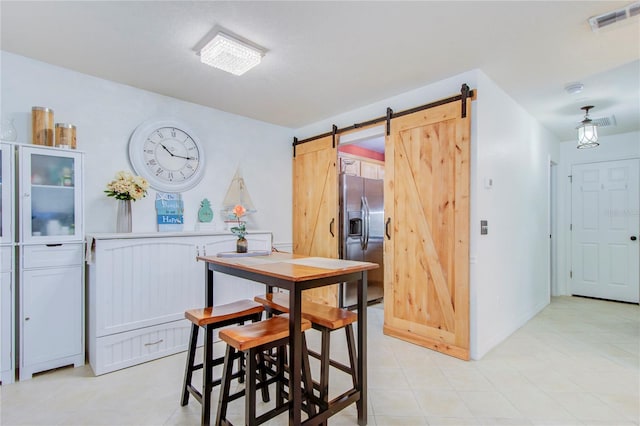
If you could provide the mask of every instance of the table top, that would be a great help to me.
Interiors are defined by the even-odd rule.
[[[313,257],[284,253],[272,253],[266,256],[238,257],[197,256],[197,259],[215,265],[225,266],[295,282],[305,281],[374,269],[380,267],[376,263],[318,257]]]

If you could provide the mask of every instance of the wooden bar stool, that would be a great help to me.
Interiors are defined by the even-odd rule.
[[[283,385],[287,380],[285,376],[285,357],[286,349],[289,339],[289,318],[283,315],[274,317],[255,323],[227,328],[219,332],[219,337],[227,343],[227,347],[224,360],[223,375],[215,426],[232,424],[227,418],[227,409],[230,402],[243,396],[245,397],[245,425],[259,425],[288,410],[290,404],[281,396]],[[276,371],[274,375],[265,381],[257,382],[256,372],[257,368],[256,360],[265,351],[269,351],[277,347]],[[233,361],[237,352],[245,353],[247,365],[246,370],[245,388],[233,394],[229,394],[232,377]],[[256,412],[256,390],[269,386],[272,383],[277,383],[276,407],[258,416]],[[308,320],[301,319],[303,368],[303,387],[308,396],[313,394],[313,388],[304,332],[312,326]],[[315,406],[308,401],[307,406],[310,416],[315,415]]]
[[[213,367],[223,363],[224,357],[213,359],[213,330],[226,326],[242,324],[248,321],[256,322],[260,321],[264,309],[262,305],[250,300],[241,300],[228,304],[200,309],[193,309],[185,311],[185,318],[191,321],[192,325],[181,397],[181,406],[187,405],[190,393],[202,405],[201,420],[202,425],[208,425],[210,421],[211,403],[211,394],[213,387],[221,383],[221,379],[213,380]],[[205,329],[206,336],[203,360],[207,361],[208,368],[203,373],[203,382],[201,392],[191,384],[193,372],[203,368],[204,362],[194,365],[198,334],[200,327]],[[242,365],[242,359],[240,359],[240,367],[238,372],[234,374],[234,378],[243,376]],[[265,398],[268,400],[268,393]]]
[[[313,384],[319,392],[319,398],[323,403],[322,410],[328,409],[329,367],[334,367],[350,375],[352,380],[353,389],[344,394],[351,392],[357,388],[357,378],[355,341],[352,323],[357,322],[357,314],[351,311],[309,301],[303,299],[302,308],[302,317],[310,321],[313,328],[321,332],[321,349],[319,353],[308,349],[308,355],[320,360],[320,381]],[[349,361],[349,366],[343,364],[330,358],[330,333],[341,328],[345,328]],[[269,313],[284,313],[289,312],[289,296],[285,293],[267,293],[269,294],[254,297],[255,301],[261,303]]]

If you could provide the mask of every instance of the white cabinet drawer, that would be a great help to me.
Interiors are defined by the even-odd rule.
[[[64,244],[34,245],[23,246],[23,253],[22,262],[23,268],[34,268],[55,267],[73,265],[78,265],[83,263],[84,255],[83,251],[84,247],[84,243],[66,243]]]
[[[5,247],[0,247],[0,272],[9,272],[14,269],[12,265],[13,259],[12,253],[14,248],[9,246]]]
[[[186,350],[188,344],[191,322],[185,319],[177,321],[97,338],[95,344],[95,349],[91,353],[91,346],[89,356],[92,369],[96,375],[100,375]]]

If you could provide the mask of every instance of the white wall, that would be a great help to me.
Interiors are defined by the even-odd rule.
[[[569,178],[573,165],[579,164],[635,158],[640,158],[640,132],[631,132],[629,133],[600,137],[598,147],[591,149],[576,149],[577,141],[565,141],[560,144],[560,163],[558,167],[558,179],[557,183],[558,201],[558,273],[557,288],[552,289],[554,295],[566,295],[571,294],[569,272],[571,268],[571,235],[569,228],[571,221],[571,188]]]
[[[478,72],[477,135],[475,181],[471,230],[472,236],[472,295],[476,308],[472,313],[472,358],[478,359],[524,324],[550,302],[550,245],[549,241],[550,219],[550,161],[558,162],[559,152],[557,139],[483,73]],[[488,235],[479,235],[479,220],[488,220]],[[484,186],[487,179],[494,181],[490,190]]]
[[[289,129],[190,103],[68,70],[1,51],[1,118],[14,118],[19,142],[31,143],[31,106],[45,106],[53,109],[55,122],[73,123],[77,126],[78,150],[86,152],[85,216],[87,233],[115,231],[116,202],[103,193],[106,184],[118,170],[131,170],[128,160],[128,139],[137,125],[150,118],[169,118],[187,123],[197,134],[204,145],[207,167],[203,180],[197,187],[182,194],[185,204],[185,231],[194,229],[201,200],[206,197],[211,201],[216,225],[223,230],[220,214],[221,203],[236,169],[239,165],[251,196],[258,211],[249,221],[249,228],[274,231],[274,242],[291,243],[291,150],[292,133]],[[156,232],[154,199],[155,191],[151,190],[146,198],[133,204],[133,232]]]
[[[86,215],[88,232],[112,232],[115,228],[115,202],[101,192],[116,171],[129,168],[127,157],[128,138],[137,125],[150,117],[169,117],[187,122],[198,133],[206,148],[207,172],[199,186],[183,194],[187,208],[185,229],[193,229],[200,201],[204,197],[210,198],[218,219],[220,205],[236,167],[241,164],[245,180],[258,211],[253,226],[274,231],[274,241],[286,244],[291,242],[291,136],[303,138],[330,131],[332,123],[342,127],[384,115],[387,107],[399,111],[459,93],[462,82],[478,90],[478,99],[472,105],[471,218],[471,356],[477,360],[537,313],[549,300],[549,197],[548,164],[558,157],[557,141],[481,71],[472,71],[314,123],[294,131],[137,89],[2,52],[1,118],[14,118],[20,141],[30,141],[30,110],[35,104],[55,109],[55,122],[69,122],[78,126],[78,148],[87,153]],[[154,190],[150,196],[134,204],[134,233],[155,231]],[[489,220],[489,235],[479,236],[479,219]],[[493,189],[484,189],[484,178],[493,178]]]
[[[332,124],[342,127],[384,115],[388,106],[396,112],[457,94],[463,82],[479,93],[472,106],[471,199],[471,227],[470,252],[471,274],[471,357],[478,359],[520,327],[550,302],[549,266],[550,252],[549,241],[549,164],[551,159],[558,161],[558,141],[481,71],[475,70],[357,109],[335,116],[296,130],[295,135],[301,139],[329,131]],[[480,219],[489,220],[489,235],[480,236]],[[493,189],[484,189],[484,178],[493,178]]]

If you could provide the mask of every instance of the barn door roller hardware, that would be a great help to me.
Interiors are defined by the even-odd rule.
[[[336,146],[336,138],[338,129],[336,125],[332,125],[332,148],[335,148]]]
[[[461,108],[462,106],[461,114],[461,118],[466,118],[467,113],[466,110],[466,105],[467,99],[470,95],[470,90],[467,84],[463,84],[461,88]]]
[[[389,107],[387,108],[386,121],[386,134],[387,136],[390,135],[391,127],[391,120],[393,116],[393,110]]]
[[[461,101],[461,117],[466,119],[467,113],[467,99],[474,97],[474,91],[470,89],[467,84],[462,84],[461,89],[461,94],[459,95],[443,99],[406,110],[395,113],[391,108],[387,108],[386,115],[363,122],[354,124],[343,128],[338,128],[333,124],[332,131],[311,137],[299,141],[294,137],[294,158],[295,156],[295,146],[329,136],[333,136],[334,147],[335,149],[335,135],[348,131],[384,122],[386,122],[386,131],[388,136],[390,133],[390,123],[391,119],[399,117],[453,102]]]

